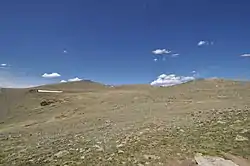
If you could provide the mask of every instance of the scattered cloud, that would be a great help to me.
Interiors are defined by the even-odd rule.
[[[159,56],[153,60],[156,61],[154,62],[162,60],[163,61],[165,61],[167,57],[171,57],[174,58],[179,56],[181,54],[177,53],[172,53],[172,51],[165,49],[157,49],[151,52],[153,53],[153,54],[157,56]]]
[[[156,55],[168,54],[172,52],[170,50],[162,49],[157,49],[151,52]]]
[[[63,83],[70,82],[82,81],[83,80],[77,77],[74,78],[66,80],[62,80],[59,82]]]
[[[153,62],[162,61],[167,61],[165,60],[169,57],[175,58],[178,57],[179,54],[175,53],[177,54],[166,55],[162,55],[153,59],[155,61]]]
[[[66,80],[62,80],[59,82],[63,83],[68,82]]]
[[[200,76],[200,74],[196,71],[194,69],[191,73],[194,75],[192,76],[196,78]]]
[[[203,46],[208,45],[206,46],[210,45],[213,45],[215,43],[213,41],[209,42],[211,41],[206,41],[203,40],[199,41],[197,45],[199,46]]]
[[[70,79],[67,80],[70,82],[81,81],[83,80],[77,77]]]
[[[54,78],[62,76],[58,73],[53,73],[47,74],[49,73],[45,73],[41,76],[44,78]]]
[[[171,55],[172,57],[176,57],[180,55],[181,54],[176,53]]]
[[[63,50],[63,53],[67,54],[69,52],[67,50]]]
[[[200,41],[198,44],[198,46],[208,45],[208,42],[206,41]]]
[[[243,57],[250,57],[250,53],[246,53],[248,54],[243,54],[239,56]]]
[[[175,85],[180,84],[194,80],[195,78],[191,76],[186,76],[188,77],[182,76],[176,76],[175,74],[165,75],[167,74],[163,74],[159,76],[158,77],[158,78],[151,83],[151,85],[156,86],[171,86]]]
[[[10,65],[5,63],[1,63],[3,64],[0,64],[0,69],[10,69]]]

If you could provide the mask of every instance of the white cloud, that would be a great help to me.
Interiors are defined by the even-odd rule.
[[[158,59],[156,58],[154,59],[155,63]]]
[[[213,41],[209,42],[211,41],[206,41],[203,40],[199,41],[197,45],[200,46],[201,46],[208,45],[206,46],[210,45],[214,45],[214,42]]]
[[[246,53],[248,54],[243,54],[239,56],[243,57],[250,57],[250,53]]]
[[[11,65],[5,63],[1,63],[3,64],[0,64],[0,69],[10,69]]]
[[[62,80],[59,82],[63,83],[68,82],[66,80]]]
[[[42,76],[42,77],[47,78],[54,78],[62,76],[58,73],[53,73],[47,74],[49,73],[44,73]]]
[[[198,46],[208,45],[208,42],[206,41],[200,41],[198,44]]]
[[[151,52],[156,55],[168,54],[172,52],[170,50],[162,49],[157,49]]]
[[[62,80],[59,82],[63,83],[70,82],[81,81],[83,80],[77,77],[74,78],[66,80]]]
[[[77,77],[70,79],[67,80],[70,82],[81,81],[83,80]]]
[[[167,74],[163,74],[159,76],[158,77],[158,78],[151,83],[151,85],[156,86],[171,86],[184,83],[190,81],[194,80],[196,78],[188,76],[187,77],[183,76],[176,76],[175,74],[165,75]]]
[[[180,55],[181,54],[176,53],[171,55],[172,57],[176,57]]]
[[[196,78],[200,76],[200,74],[196,71],[194,69],[191,73],[194,75],[192,76]]]

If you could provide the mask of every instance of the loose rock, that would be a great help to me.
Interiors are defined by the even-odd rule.
[[[233,162],[229,160],[225,160],[225,159],[219,157],[203,156],[201,154],[197,154],[195,157],[196,163],[197,161],[198,166],[239,166]]]
[[[237,141],[248,141],[248,138],[244,137],[240,135],[237,135],[235,139]]]
[[[94,145],[94,146],[96,149],[96,151],[101,152],[105,151],[104,150],[103,148],[98,145]]]
[[[123,154],[124,152],[125,151],[119,150],[118,149],[118,154]]]
[[[60,158],[70,153],[68,152],[70,151],[64,150],[62,151],[60,151],[54,155],[55,157]]]
[[[243,134],[248,132],[248,130],[247,129],[243,129],[240,133],[242,133]]]
[[[145,159],[149,160],[153,160],[151,159],[155,160],[160,159],[160,157],[153,155],[143,155]]]

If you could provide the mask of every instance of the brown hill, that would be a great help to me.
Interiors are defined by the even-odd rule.
[[[71,82],[45,85],[31,88],[16,89],[8,88],[2,88],[0,94],[0,121],[5,119],[8,116],[14,116],[18,118],[16,119],[22,119],[22,117],[26,117],[29,118],[25,113],[31,109],[36,107],[39,106],[41,101],[48,99],[58,99],[63,98],[64,95],[65,94],[74,92],[75,93],[89,92],[105,90],[105,89],[109,87],[104,85],[103,84],[90,81],[79,81],[75,82]],[[64,94],[60,95],[62,94],[50,93],[39,93],[36,91],[40,89],[41,90],[56,90],[63,91]]]
[[[246,158],[250,157],[250,110],[250,83],[217,79],[211,80],[198,80],[170,87],[154,87],[147,85],[126,85],[112,87],[93,82],[84,81],[49,85],[27,89],[2,89],[0,96],[0,142],[0,164],[11,165],[118,165],[145,165],[168,165],[170,161],[191,158],[198,152],[213,155],[218,155],[222,152],[229,152]],[[63,93],[37,93],[36,89],[63,90]]]
[[[46,85],[35,87],[35,89],[39,89],[54,90],[72,91],[76,91],[95,90],[100,90],[108,87],[109,86],[99,83],[88,80],[84,80],[82,81],[68,82],[64,83],[54,84]]]

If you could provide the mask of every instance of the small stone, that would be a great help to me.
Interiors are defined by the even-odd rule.
[[[217,121],[218,124],[225,124],[227,122],[221,121]]]
[[[85,156],[81,156],[81,159],[85,159]]]
[[[60,158],[70,153],[68,152],[70,151],[64,150],[62,151],[60,151],[54,155],[55,157]]]
[[[178,130],[181,132],[186,132],[182,129]]]
[[[239,120],[237,120],[233,123],[241,123],[243,121]]]
[[[110,120],[106,120],[105,123],[111,123],[111,121]]]
[[[120,144],[116,146],[116,148],[120,148],[124,146],[123,144]]]
[[[160,157],[153,155],[143,155],[145,159],[149,160],[153,159],[154,160],[160,159]]]
[[[103,148],[98,145],[94,145],[93,147],[97,148],[96,151],[101,152],[105,151],[104,150]]]
[[[88,153],[92,150],[89,148],[87,148],[85,152],[86,153]]]
[[[139,163],[138,166],[145,166],[143,164]]]
[[[195,160],[197,164],[198,162],[198,165],[203,166],[211,166],[209,165],[213,166],[212,165],[216,166],[214,165],[220,166],[218,165],[223,166],[239,166],[237,165],[231,161],[230,160],[226,160],[222,158],[218,157],[204,156],[200,154],[198,154],[195,156]]]
[[[248,141],[248,138],[244,137],[240,135],[237,135],[235,139],[237,141]]]
[[[243,129],[240,133],[242,133],[243,134],[248,132],[248,130],[247,129]]]
[[[150,131],[150,129],[148,128],[144,129],[147,131]]]
[[[114,158],[110,157],[106,160],[110,161],[113,160],[113,159]]]
[[[124,152],[125,151],[119,150],[118,149],[118,154],[123,154]]]

